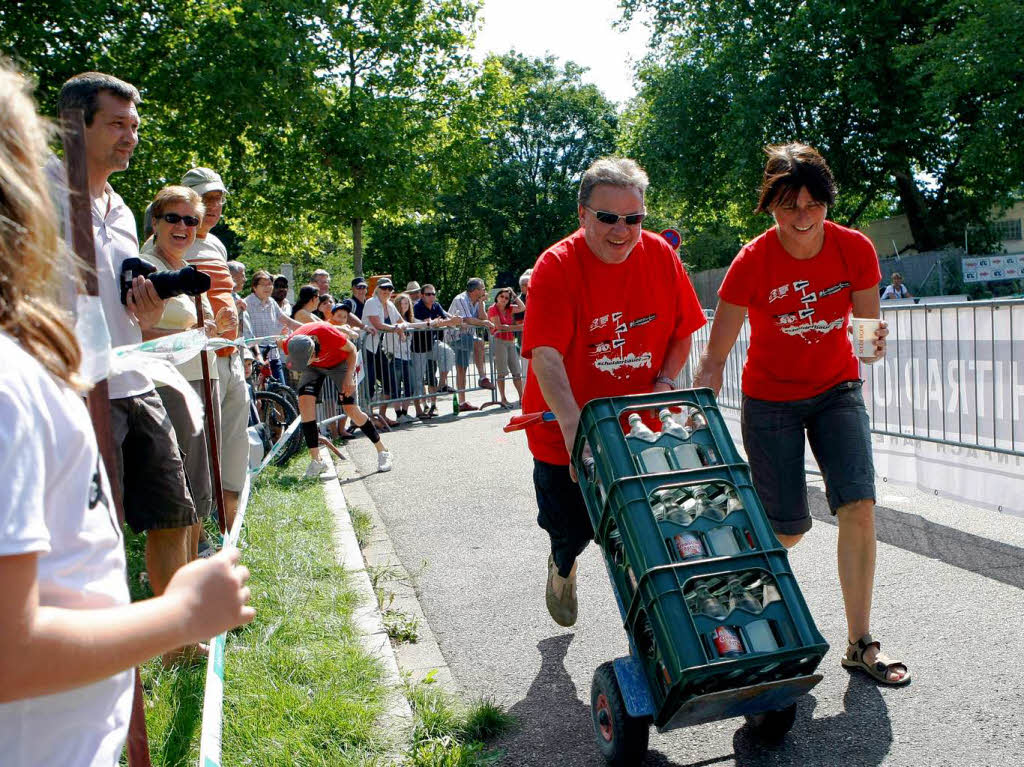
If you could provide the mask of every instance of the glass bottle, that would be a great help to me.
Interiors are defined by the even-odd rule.
[[[628,422],[630,426],[630,430],[627,436],[636,439],[647,442],[655,442],[659,437],[655,433],[643,423],[640,413],[632,413],[628,418]]]
[[[741,609],[752,614],[759,614],[763,609],[761,604],[742,583],[738,578],[732,578],[728,584],[729,612],[737,609]]]
[[[661,434],[669,434],[683,440],[689,439],[689,431],[672,417],[672,413],[668,408],[664,408],[659,413],[659,418],[662,423]]]
[[[698,613],[705,616],[716,620],[725,618],[728,614],[728,610],[719,599],[715,597],[705,585],[701,585],[694,591],[694,598]]]

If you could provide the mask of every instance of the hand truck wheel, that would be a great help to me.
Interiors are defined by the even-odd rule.
[[[757,737],[765,741],[772,742],[780,741],[793,726],[795,721],[797,706],[795,702],[786,708],[778,711],[769,711],[751,715],[746,715],[746,720],[752,731]]]
[[[591,696],[591,711],[597,747],[608,763],[617,767],[634,767],[642,761],[648,749],[650,717],[639,718],[630,716],[627,712],[617,680],[613,663],[609,661],[598,667],[593,678]]]

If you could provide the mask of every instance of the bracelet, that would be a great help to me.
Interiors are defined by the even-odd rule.
[[[667,385],[671,387],[675,387],[675,381],[667,376],[658,376],[655,380],[655,384],[659,383]]]

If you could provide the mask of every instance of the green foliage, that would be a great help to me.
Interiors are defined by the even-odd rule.
[[[627,17],[642,10],[653,14],[656,48],[640,70],[641,93],[624,122],[621,144],[646,165],[662,204],[692,228],[735,227],[750,237],[767,223],[752,216],[766,144],[798,140],[816,146],[827,157],[842,191],[833,218],[848,225],[891,212],[895,202],[907,214],[918,248],[927,250],[962,236],[965,226],[987,220],[993,209],[1020,191],[1024,177],[1024,86],[1024,6],[1014,0],[904,0],[840,2],[836,0],[695,3],[664,0],[624,0]]]
[[[487,59],[472,86],[472,103],[476,104],[478,135],[463,148],[464,168],[436,197],[432,209],[416,209],[403,219],[378,225],[367,249],[367,265],[378,269],[390,264],[399,280],[414,279],[433,282],[446,297],[463,290],[467,277],[482,276],[492,284],[512,285],[545,248],[577,229],[576,192],[581,174],[595,158],[613,153],[617,118],[614,107],[595,86],[582,83],[583,69],[571,63],[559,68],[553,58],[535,59],[512,53]]]
[[[484,699],[473,705],[467,710],[442,691],[422,683],[406,691],[415,716],[412,748],[405,764],[409,767],[483,767],[497,762],[504,755],[499,751],[489,750],[485,742],[507,731],[516,721],[504,709],[493,701]]]

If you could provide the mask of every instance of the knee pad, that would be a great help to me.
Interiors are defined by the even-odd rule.
[[[379,434],[371,418],[367,417],[367,420],[359,428],[370,440],[374,444],[378,443],[381,440]]]
[[[307,448],[314,448],[318,446],[319,442],[319,433],[316,420],[311,422],[302,422],[300,425]]]

